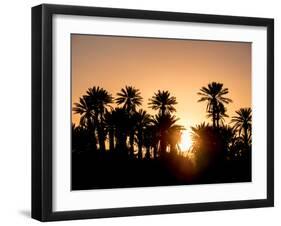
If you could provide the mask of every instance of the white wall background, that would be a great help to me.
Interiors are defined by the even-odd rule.
[[[0,27],[1,31],[0,40],[0,121],[0,225],[38,225],[38,222],[30,218],[31,180],[31,141],[31,59],[31,6],[42,3],[42,1],[31,0],[25,1],[1,1]],[[60,0],[56,1],[46,1],[45,3],[65,4],[142,9],[151,10],[176,11],[196,13],[202,13],[275,18],[275,116],[281,115],[281,108],[280,104],[281,91],[277,85],[281,83],[280,74],[281,68],[278,64],[281,58],[280,54],[281,50],[281,18],[279,2],[274,0],[260,1],[230,0],[232,1],[218,0],[207,1],[199,0],[172,0],[168,1],[158,0],[101,0],[97,1],[83,0]],[[275,225],[280,222],[281,202],[280,192],[281,188],[281,180],[280,176],[281,168],[280,159],[281,133],[278,129],[281,125],[281,118],[275,117],[275,187],[276,193],[275,208],[264,208],[256,209],[190,213],[118,218],[62,222],[51,223],[57,225],[155,225],[229,225],[227,226],[250,224],[255,226],[269,224]]]

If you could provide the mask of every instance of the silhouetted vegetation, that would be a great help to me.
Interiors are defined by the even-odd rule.
[[[108,188],[146,186],[177,185],[204,183],[219,183],[251,181],[251,146],[252,138],[251,127],[252,115],[251,108],[240,108],[231,118],[229,124],[225,124],[225,118],[228,117],[226,105],[233,101],[227,97],[229,91],[222,83],[212,82],[198,92],[199,97],[198,102],[206,102],[206,117],[211,118],[212,124],[210,125],[206,122],[191,127],[192,147],[187,151],[180,148],[181,135],[183,130],[188,129],[181,125],[177,124],[178,120],[176,113],[177,99],[167,90],[157,90],[148,101],[148,107],[156,112],[153,116],[142,108],[143,100],[140,90],[131,86],[127,86],[121,89],[114,98],[107,90],[96,86],[89,88],[86,92],[73,107],[73,112],[80,115],[79,125],[72,124],[72,189],[76,190],[81,189]]]

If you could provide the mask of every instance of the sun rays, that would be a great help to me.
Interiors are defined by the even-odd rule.
[[[190,130],[186,130],[182,131],[181,137],[181,141],[179,145],[182,152],[188,152],[190,149],[192,145],[192,142],[190,134]]]

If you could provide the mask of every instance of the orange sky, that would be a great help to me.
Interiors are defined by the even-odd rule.
[[[227,114],[233,116],[235,111],[241,107],[251,107],[251,43],[183,40],[167,39],[145,38],[135,38],[106,36],[86,35],[72,35],[72,105],[82,96],[89,87],[96,86],[103,87],[115,97],[117,92],[126,85],[132,85],[139,89],[144,100],[142,108],[146,109],[151,115],[157,113],[147,107],[148,100],[158,89],[163,90],[168,90],[176,97],[178,102],[176,115],[180,118],[178,124],[188,127],[204,121],[212,122],[205,115],[206,104],[196,102],[200,97],[196,94],[202,86],[206,86],[210,82],[214,81],[223,83],[225,87],[229,88],[229,92],[228,97],[234,101],[227,106]],[[77,124],[79,121],[79,115],[74,114],[71,119]],[[230,120],[226,118],[226,123]]]

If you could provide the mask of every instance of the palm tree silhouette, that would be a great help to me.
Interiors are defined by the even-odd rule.
[[[105,142],[106,136],[104,122],[104,115],[106,112],[106,108],[111,108],[110,104],[113,103],[113,99],[112,95],[102,88],[94,86],[93,88],[90,88],[86,91],[87,95],[86,97],[88,98],[92,109],[94,112],[94,120],[97,126],[99,145],[100,150],[103,152],[105,151]]]
[[[153,116],[141,108],[143,99],[139,90],[131,86],[126,86],[117,93],[117,97],[113,98],[111,94],[101,87],[95,86],[86,90],[86,94],[80,97],[79,101],[73,105],[73,113],[80,115],[80,122],[78,126],[72,124],[72,178],[74,189],[111,188],[126,186],[150,186],[201,183],[248,181],[251,179],[251,161],[251,142],[252,112],[251,108],[240,108],[229,124],[224,121],[228,116],[226,105],[233,101],[227,97],[228,89],[223,87],[222,83],[213,82],[200,89],[198,102],[207,102],[207,117],[212,118],[212,123],[202,123],[191,128],[192,134],[192,141],[191,154],[181,154],[179,144],[184,127],[177,124],[176,109],[177,99],[167,90],[159,90],[148,100],[148,107],[157,111]],[[105,152],[105,147],[109,143],[109,151]],[[92,152],[89,151],[100,149],[100,151]]]
[[[140,109],[139,111],[135,112],[134,116],[136,124],[137,131],[138,149],[138,159],[142,159],[142,152],[143,142],[144,136],[143,131],[150,125],[151,121],[151,116],[144,110]]]
[[[129,124],[129,115],[127,111],[125,109],[116,107],[111,113],[112,113],[112,120],[113,126],[115,129],[116,146],[116,150],[121,153],[127,155],[127,147],[126,145],[127,135],[130,129]]]
[[[83,127],[87,127],[92,136],[93,148],[95,151],[97,148],[97,143],[95,133],[96,124],[94,120],[95,116],[90,99],[86,96],[84,96],[79,98],[79,102],[74,104],[73,110],[75,114],[79,114],[80,116],[80,125]]]
[[[106,110],[106,112],[104,116],[104,121],[107,134],[108,132],[109,142],[109,150],[112,152],[115,148],[115,139],[114,141],[115,134],[115,123],[113,115],[113,111],[110,111]]]
[[[232,123],[234,123],[234,129],[238,130],[240,136],[241,132],[243,132],[244,143],[246,147],[249,147],[250,145],[251,134],[252,122],[252,112],[251,108],[241,108],[237,111],[236,112],[237,116],[233,116],[231,122]]]
[[[219,103],[217,107],[217,111],[215,115],[216,128],[217,127],[221,126],[220,125],[220,121],[223,124],[225,120],[225,119],[223,118],[228,117],[230,116],[226,114],[227,109],[226,108],[222,103]],[[211,112],[207,114],[207,118],[213,118],[213,113]]]
[[[224,153],[223,153],[225,158],[231,157],[234,151],[237,140],[235,129],[229,125],[224,125],[220,127],[220,139],[223,145],[223,147]]]
[[[196,163],[202,171],[207,172],[212,169],[220,169],[220,165],[225,159],[226,148],[228,144],[226,140],[223,139],[224,135],[226,138],[226,135],[223,129],[214,127],[208,124],[202,123],[191,128],[192,132],[192,142],[193,140],[192,150],[195,154],[196,159]]]
[[[233,101],[230,99],[223,96],[229,93],[228,88],[223,88],[223,84],[222,83],[212,82],[213,83],[209,83],[207,87],[201,87],[200,92],[196,93],[202,97],[197,101],[200,102],[207,101],[207,106],[206,111],[207,113],[212,115],[213,126],[214,128],[219,126],[218,123],[218,115],[220,111],[220,109],[224,109],[221,107],[225,104],[231,103]]]
[[[178,118],[175,116],[168,113],[164,114],[160,113],[153,117],[152,122],[155,127],[160,131],[160,143],[159,141],[160,156],[165,154],[167,150],[169,135],[169,129],[171,129],[174,125],[177,120],[178,122]]]
[[[153,97],[149,99],[149,104],[148,102],[149,107],[153,109],[154,110],[159,110],[159,113],[163,115],[167,113],[172,113],[176,111],[175,107],[173,106],[177,104],[176,97],[172,96],[171,95],[169,91],[162,91],[158,90],[158,92],[153,94],[155,95]]]
[[[143,132],[143,142],[146,149],[146,153],[145,155],[146,159],[150,159],[151,155],[151,151],[150,150],[152,149],[154,159],[157,159],[158,155],[157,156],[158,148],[158,144],[160,140],[160,135],[159,131],[157,127],[151,123],[150,125],[146,126],[146,127]]]
[[[136,110],[136,107],[141,105],[142,103],[143,98],[139,95],[141,94],[139,90],[134,87],[130,86],[124,86],[126,87],[121,89],[121,90],[122,91],[117,93],[116,103],[119,105],[123,104],[123,109],[125,109],[128,113],[130,117],[129,119],[130,125],[131,123],[129,137],[130,148],[129,153],[130,151],[130,156],[133,157],[134,151],[134,147],[135,127],[135,120],[132,115]]]
[[[72,152],[76,152],[79,153],[83,151],[87,151],[91,150],[92,151],[94,147],[92,146],[95,145],[97,144],[93,143],[92,137],[90,135],[89,130],[87,127],[79,125],[80,126],[75,126],[75,124],[72,124]]]
[[[208,123],[202,122],[204,123],[198,124],[196,125],[191,127],[191,132],[192,146],[192,150],[195,151],[197,150],[195,149],[200,149],[202,145],[202,144],[207,137],[210,129],[210,127]]]
[[[181,140],[181,133],[185,128],[183,126],[179,125],[172,125],[168,130],[168,142],[170,146],[170,152],[174,154],[178,154],[178,152],[180,149],[179,144]]]
[[[139,95],[141,94],[139,90],[134,87],[130,86],[125,86],[125,88],[122,88],[120,93],[119,91],[117,94],[118,97],[115,99],[117,104],[119,105],[123,104],[123,108],[127,110],[128,112],[135,111],[137,106],[140,106],[142,103],[143,98]]]
[[[78,103],[74,103],[74,105],[73,110],[75,114],[80,114],[80,125],[83,126],[89,126],[91,123],[94,116],[94,113],[92,108],[91,103],[87,97],[85,96],[81,97],[83,98],[80,97]]]

